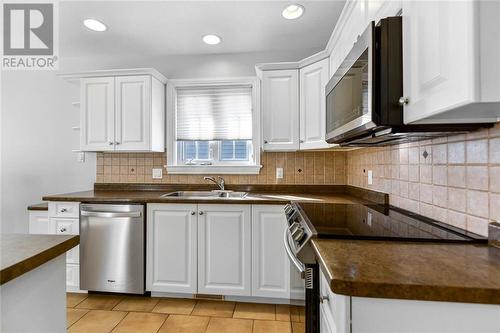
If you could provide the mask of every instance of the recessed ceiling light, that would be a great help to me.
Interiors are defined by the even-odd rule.
[[[211,34],[203,36],[203,40],[206,44],[213,45],[219,44],[221,42],[221,38],[219,36]]]
[[[288,6],[283,10],[282,15],[285,19],[296,19],[302,16],[304,12],[304,7],[298,4],[293,4]]]
[[[85,19],[83,22],[85,26],[89,29],[93,31],[102,32],[107,30],[107,29],[106,25],[99,21],[95,19]]]

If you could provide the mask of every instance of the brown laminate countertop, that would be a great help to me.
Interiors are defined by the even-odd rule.
[[[312,243],[321,268],[330,283],[331,290],[338,294],[363,297],[388,298],[433,301],[442,301],[496,304],[500,304],[500,249],[485,245],[461,244],[411,243],[381,241],[314,239]]]
[[[245,198],[196,198],[190,199],[179,197],[160,197],[167,192],[149,191],[98,191],[93,190],[89,191],[78,192],[56,195],[45,196],[42,200],[53,201],[95,202],[136,203],[214,203],[237,204],[285,204],[291,201],[302,201],[321,202],[344,203],[360,202],[364,200],[346,194],[339,193],[337,194],[323,194],[317,195],[313,194],[283,193],[265,193],[261,194],[257,193],[249,193]]]
[[[0,234],[0,284],[3,284],[30,271],[55,258],[79,244],[79,235],[43,235],[21,234]]]
[[[32,210],[32,211],[36,210],[37,211],[47,211],[48,209],[48,203],[46,202],[42,203],[34,204],[28,206],[27,209],[28,211]]]

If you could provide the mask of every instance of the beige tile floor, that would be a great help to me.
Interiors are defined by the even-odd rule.
[[[118,333],[242,333],[304,333],[304,308],[295,306],[218,301],[164,298],[126,296],[116,295],[95,295],[67,293],[67,322],[68,332],[75,333],[105,333],[109,332]]]

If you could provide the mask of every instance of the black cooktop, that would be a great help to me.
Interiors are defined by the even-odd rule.
[[[306,219],[314,234],[319,238],[358,239],[395,240],[406,241],[461,242],[469,242],[486,243],[488,239],[481,236],[437,221],[414,213],[391,206],[377,205],[347,204],[321,203],[296,203],[302,216]]]

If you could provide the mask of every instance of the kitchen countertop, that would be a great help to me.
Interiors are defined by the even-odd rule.
[[[312,243],[321,268],[330,283],[331,290],[335,293],[352,296],[433,301],[443,301],[494,304],[500,304],[500,249],[485,245],[463,244],[411,243],[381,241],[314,239]]]
[[[75,235],[42,235],[20,234],[2,234],[0,237],[0,284],[3,284],[20,276],[63,254],[67,251],[79,244],[79,236]]]
[[[28,211],[32,210],[43,211],[47,211],[48,209],[48,204],[47,202],[43,202],[45,203],[33,204],[28,206],[27,209]]]

